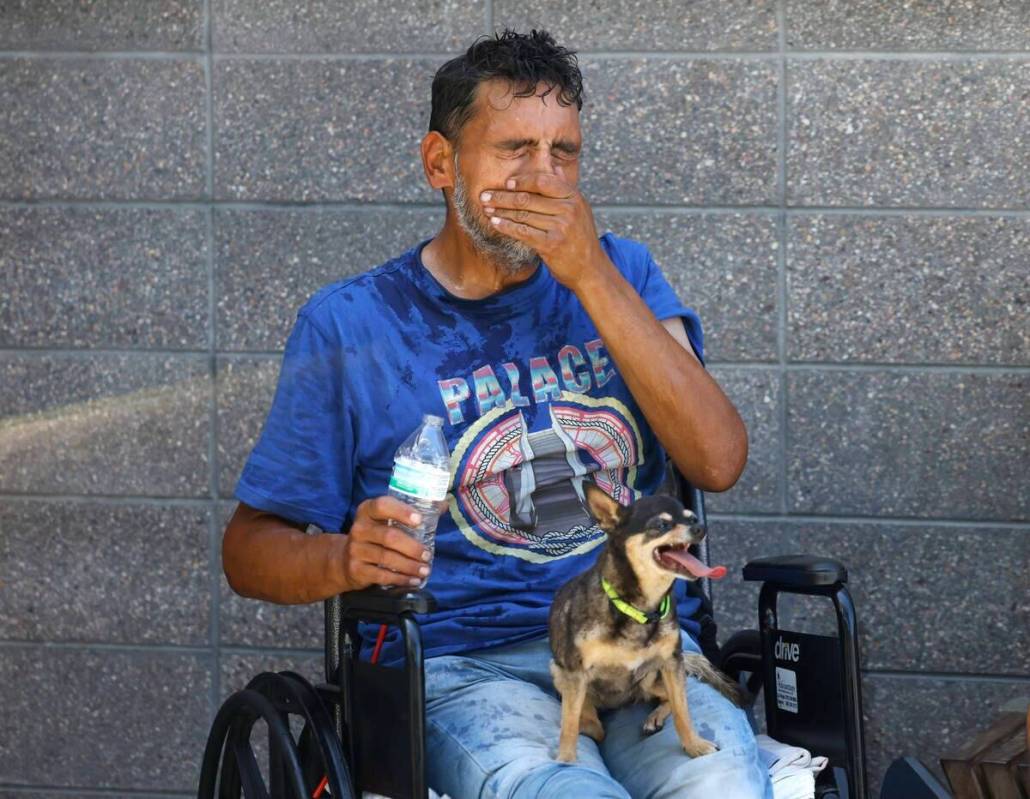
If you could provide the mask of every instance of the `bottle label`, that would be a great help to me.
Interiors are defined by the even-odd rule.
[[[389,488],[420,500],[435,502],[443,500],[446,496],[450,481],[450,471],[436,466],[404,458],[397,458],[394,463],[394,468],[390,479]]]

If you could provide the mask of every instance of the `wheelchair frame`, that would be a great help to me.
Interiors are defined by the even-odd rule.
[[[263,673],[226,700],[217,714],[203,756],[198,799],[277,799],[328,796],[349,799],[369,790],[399,799],[427,798],[424,675],[421,637],[415,616],[436,608],[430,593],[373,589],[334,596],[325,602],[325,683],[315,687],[295,672]],[[716,642],[710,582],[706,579],[687,584],[687,592],[703,600],[695,618],[701,623],[700,644],[705,655],[736,681],[747,673],[746,684],[753,698],[760,686],[765,690],[766,727],[773,738],[798,745],[829,742],[831,767],[818,776],[816,797],[867,797],[856,618],[844,567],[834,560],[796,555],[753,560],[744,568],[744,580],[762,581],[759,604],[759,629],[736,632],[720,650]],[[777,661],[774,639],[797,636],[821,658],[835,645],[841,653],[836,662],[839,679],[826,682],[818,702],[805,702],[809,707],[837,703],[836,713],[809,715],[808,720],[837,726],[839,730],[799,732],[788,700],[785,710],[777,692]],[[828,596],[833,601],[838,619],[838,638],[809,636],[777,628],[776,599],[781,592]],[[405,662],[403,670],[361,661],[358,621],[398,626],[405,644]],[[917,761],[907,758],[895,761],[885,780],[882,799],[944,799],[948,796]],[[707,528],[703,493],[671,469],[676,492]],[[268,785],[264,782],[251,741],[253,726],[260,718],[268,728]],[[303,729],[296,739],[288,723],[291,715],[303,719]],[[696,554],[708,563],[707,536]],[[892,779],[905,793],[890,790]],[[392,726],[370,722],[389,718]],[[825,663],[813,664],[824,673]]]

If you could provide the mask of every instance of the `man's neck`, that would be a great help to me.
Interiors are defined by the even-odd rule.
[[[537,267],[530,267],[513,274],[475,248],[465,232],[459,227],[452,214],[448,213],[442,230],[422,249],[422,262],[429,271],[451,294],[466,299],[481,299],[497,293],[511,286],[524,282],[533,276]]]

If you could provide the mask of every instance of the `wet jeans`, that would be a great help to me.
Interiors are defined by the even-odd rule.
[[[584,735],[578,737],[578,757],[574,765],[556,762],[561,710],[549,670],[550,652],[546,638],[511,645],[426,660],[428,774],[430,787],[455,799],[667,799],[772,799],[770,780],[759,759],[755,738],[746,713],[692,676],[687,679],[688,707],[697,732],[720,747],[718,752],[696,758],[687,757],[679,743],[671,716],[658,734],[644,737],[640,729],[652,705],[637,704],[599,714],[607,735],[600,745]],[[691,638],[683,636],[686,651],[699,651]]]

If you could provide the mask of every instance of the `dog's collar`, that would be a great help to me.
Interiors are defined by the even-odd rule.
[[[671,606],[670,593],[666,593],[657,611],[647,612],[642,611],[622,599],[611,584],[602,576],[601,581],[602,587],[612,604],[621,612],[640,624],[653,623],[661,620],[669,614]]]

